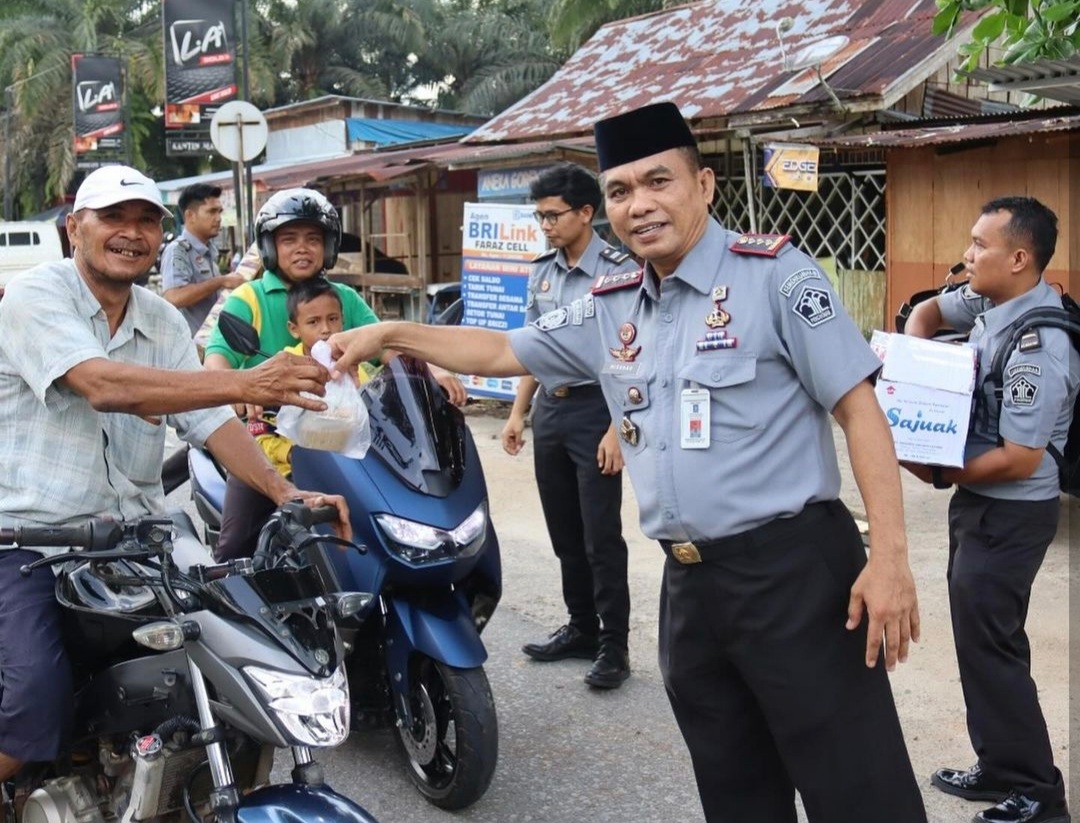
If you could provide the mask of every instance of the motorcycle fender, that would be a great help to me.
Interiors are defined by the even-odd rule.
[[[326,786],[305,786],[293,784],[267,786],[256,790],[243,797],[236,816],[238,823],[310,823],[314,821],[324,821],[336,823],[379,823],[371,814],[351,800],[337,793]]]
[[[483,665],[487,658],[487,652],[478,634],[470,611],[460,595],[448,590],[443,593],[426,593],[422,606],[403,598],[389,597],[387,605],[387,661],[391,682],[403,684],[408,682],[408,664],[411,653],[416,652],[455,668],[472,668]]]

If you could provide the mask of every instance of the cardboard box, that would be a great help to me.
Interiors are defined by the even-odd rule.
[[[898,458],[904,461],[933,465],[962,467],[964,459],[964,447],[969,425],[976,372],[975,351],[967,345],[944,343],[896,334],[874,331],[870,345],[883,361],[883,368],[878,378],[875,393],[890,425]]]

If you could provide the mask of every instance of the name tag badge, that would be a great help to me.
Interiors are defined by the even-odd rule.
[[[707,389],[695,388],[682,389],[680,403],[681,411],[680,436],[682,449],[707,449],[710,444],[710,409],[711,395]]]

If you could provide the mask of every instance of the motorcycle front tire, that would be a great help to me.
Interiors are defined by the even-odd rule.
[[[399,716],[398,737],[408,763],[410,779],[423,796],[436,807],[452,811],[466,808],[483,796],[492,781],[498,755],[498,729],[494,702],[487,677],[482,667],[462,669],[449,666],[425,656],[418,656],[410,667],[410,681],[408,697],[411,721],[407,723]]]

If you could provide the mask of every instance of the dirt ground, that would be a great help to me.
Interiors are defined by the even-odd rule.
[[[968,767],[975,760],[966,733],[963,701],[954,654],[945,581],[947,548],[946,514],[949,492],[937,491],[902,472],[910,559],[918,587],[923,636],[907,663],[898,667],[891,679],[915,772],[922,786],[931,823],[968,820],[981,806],[943,795],[929,786],[929,775],[940,766]],[[498,437],[509,404],[482,403],[467,412],[485,470],[494,520],[502,544],[505,594],[502,605],[553,629],[565,621],[556,561],[550,551],[532,472],[531,433],[526,430],[527,447],[516,459],[503,453]],[[1033,659],[1033,668],[1058,765],[1067,780],[1074,809],[1080,807],[1070,765],[1069,525],[1080,528],[1078,501],[1062,497],[1062,525],[1035,584],[1028,623]],[[639,532],[636,501],[629,480],[625,480],[624,533],[630,548],[630,576],[632,605],[630,646],[634,666],[656,668],[657,608],[663,553]],[[848,466],[842,434],[835,431],[844,479],[843,498],[855,512],[863,508]]]

